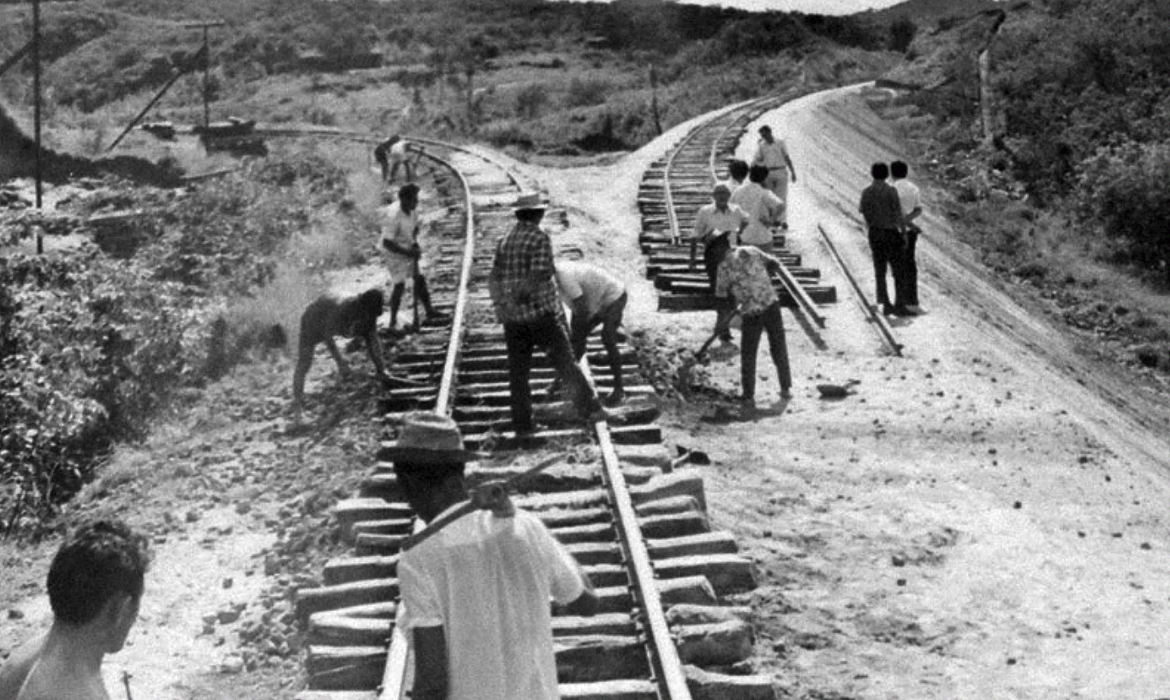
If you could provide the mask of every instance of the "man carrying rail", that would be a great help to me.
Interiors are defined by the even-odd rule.
[[[506,496],[493,500],[490,510],[474,510],[401,554],[397,567],[403,612],[399,624],[411,634],[415,661],[412,700],[555,700],[559,698],[551,623],[550,598],[571,615],[590,616],[598,611],[598,599],[587,577],[572,556],[537,517],[514,507]],[[465,464],[483,456],[465,449],[457,426],[451,418],[418,411],[407,415],[397,441],[387,452],[411,509],[423,520],[431,524],[461,506],[469,498],[464,476]]]

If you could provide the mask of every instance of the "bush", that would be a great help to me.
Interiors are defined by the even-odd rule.
[[[1170,284],[1170,191],[1165,184],[1170,181],[1170,143],[1150,144],[1128,143],[1122,146],[1098,150],[1096,155],[1082,163],[1079,169],[1078,196],[1081,212],[1101,222],[1108,236],[1118,239],[1126,244],[1124,257],[1146,269],[1161,272]]]
[[[575,107],[590,106],[604,103],[612,89],[611,83],[602,79],[583,79],[575,77],[570,82],[565,99],[565,106],[570,108]]]

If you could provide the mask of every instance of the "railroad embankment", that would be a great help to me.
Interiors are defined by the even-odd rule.
[[[173,187],[181,183],[181,173],[177,168],[164,164],[156,164],[144,159],[130,156],[119,156],[94,160],[48,149],[42,149],[42,176],[48,181],[58,183],[82,177],[119,176],[136,182],[162,187]],[[34,139],[20,126],[7,107],[0,102],[0,181],[22,177],[30,177],[35,174],[36,146]]]

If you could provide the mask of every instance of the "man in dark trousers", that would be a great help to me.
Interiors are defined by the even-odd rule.
[[[574,360],[567,333],[564,314],[557,291],[553,251],[548,235],[539,226],[546,209],[538,194],[525,194],[518,199],[513,209],[518,224],[498,242],[489,282],[489,288],[498,319],[503,325],[508,358],[512,424],[518,438],[530,437],[537,431],[533,421],[530,377],[533,349],[538,346],[544,348],[560,379],[566,383],[579,416],[585,420],[601,419],[605,416],[595,392]]]
[[[568,615],[587,616],[597,613],[598,597],[574,558],[537,517],[513,506],[506,495],[449,523],[401,554],[397,566],[403,614],[399,624],[411,637],[415,660],[412,699],[418,700],[555,700],[559,697],[549,601],[554,600]],[[419,518],[430,524],[443,519],[469,500],[464,476],[465,464],[483,456],[464,450],[458,427],[451,418],[421,411],[406,415],[397,442],[386,450],[406,499]]]
[[[913,314],[906,308],[907,300],[905,260],[904,220],[897,190],[886,181],[889,176],[889,167],[884,163],[876,163],[871,166],[872,183],[862,191],[859,208],[868,227],[868,239],[873,260],[876,289],[876,302],[881,306],[883,315],[908,316]],[[890,301],[886,281],[887,268],[893,273],[895,294],[894,303]]]
[[[390,329],[397,332],[397,321],[400,305],[405,292],[407,279],[412,281],[414,298],[424,306],[427,321],[445,321],[448,317],[433,306],[426,279],[420,272],[421,247],[418,241],[421,224],[418,210],[419,198],[419,187],[411,182],[399,188],[397,201],[391,203],[381,210],[382,221],[381,246],[393,287],[390,300]],[[414,320],[415,329],[421,327],[422,321],[416,316]]]
[[[742,406],[743,414],[748,417],[755,412],[756,367],[759,342],[762,334],[767,333],[770,352],[777,374],[781,398],[785,400],[791,398],[792,379],[778,295],[771,281],[771,275],[779,271],[782,264],[778,259],[750,245],[736,246],[725,252],[719,264],[716,295],[724,304],[731,305],[726,299],[730,296],[737,305],[742,318],[741,359]]]

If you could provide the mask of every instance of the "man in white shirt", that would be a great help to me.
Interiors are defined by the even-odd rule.
[[[769,125],[759,127],[760,139],[752,161],[752,165],[761,165],[768,168],[769,174],[763,185],[772,191],[787,205],[788,182],[790,177],[794,184],[797,179],[794,167],[783,140],[775,138]],[[778,223],[782,229],[787,229],[786,212]]]
[[[917,283],[918,273],[915,257],[916,245],[921,229],[914,221],[922,214],[921,197],[920,188],[905,178],[908,176],[908,165],[902,161],[893,161],[890,165],[891,183],[898,193],[905,224],[904,228],[905,240],[903,269],[906,277],[905,286],[907,299],[906,306],[907,310],[915,314],[923,312],[919,304]]]
[[[741,208],[729,204],[731,193],[728,184],[720,182],[713,186],[712,195],[713,202],[700,208],[696,216],[695,224],[690,241],[690,268],[694,270],[697,245],[701,242],[704,246],[704,263],[712,293],[715,289],[718,266],[725,252],[733,245],[738,243],[739,236],[750,222],[750,218]],[[717,311],[715,331],[724,342],[730,342],[730,312],[721,309]]]
[[[579,362],[585,354],[587,339],[592,330],[600,324],[602,341],[606,350],[614,385],[604,404],[611,407],[623,401],[624,394],[620,355],[617,344],[619,332],[628,298],[627,290],[620,280],[602,269],[581,261],[571,260],[558,260],[555,264],[557,282],[562,298],[568,305],[571,313],[570,330],[570,342],[575,360]],[[555,393],[558,381],[554,380],[549,393]]]
[[[412,700],[555,700],[559,699],[551,624],[550,598],[570,615],[593,615],[599,602],[588,580],[571,555],[535,516],[514,508],[506,498],[485,510],[474,510],[400,555],[397,568],[403,613],[398,623],[411,635],[415,661]],[[428,412],[407,414],[397,442],[388,450],[398,481],[414,511],[427,523],[439,520],[469,499],[463,473],[465,464],[482,456],[465,450],[454,420]]]
[[[423,304],[427,320],[442,320],[446,316],[433,308],[426,280],[419,271],[421,248],[418,242],[420,226],[418,211],[419,187],[411,182],[399,188],[397,201],[388,205],[382,213],[382,225],[381,244],[393,287],[390,300],[390,329],[396,331],[398,311],[405,292],[406,280],[413,280],[413,293],[415,299]],[[421,326],[421,319],[415,317],[414,322],[416,327]]]
[[[774,193],[764,187],[769,171],[765,166],[755,165],[749,169],[748,182],[733,192],[729,203],[740,208],[749,216],[749,222],[739,237],[739,245],[747,245],[755,247],[770,255],[774,254],[772,226],[780,225],[783,219],[786,204]]]

